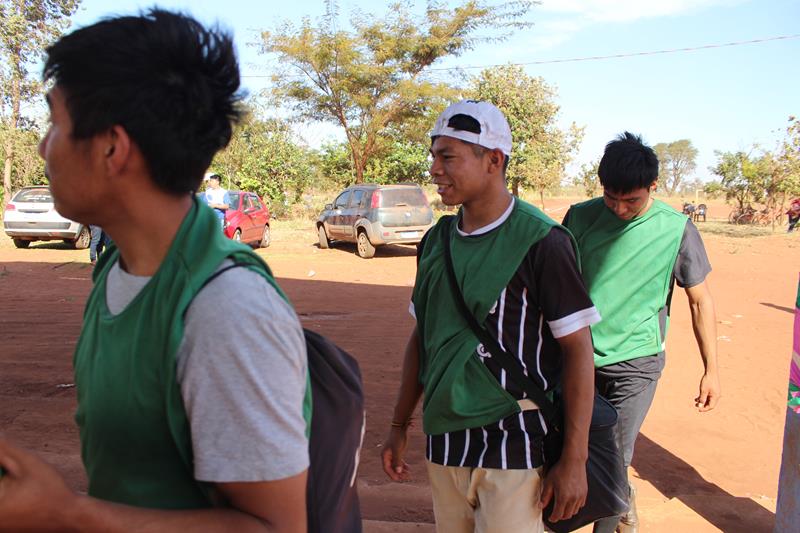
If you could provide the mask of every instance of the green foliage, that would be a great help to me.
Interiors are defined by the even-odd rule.
[[[323,176],[323,181],[330,182],[340,187],[348,186],[355,181],[355,176],[350,152],[346,143],[326,143],[322,147],[317,156],[319,173]]]
[[[226,188],[248,190],[268,198],[274,203],[297,202],[314,177],[311,152],[296,142],[287,123],[279,120],[262,118],[259,114],[259,110],[251,103],[250,111],[236,129],[230,143],[225,150],[217,154],[211,166],[213,170],[223,176],[223,183]]]
[[[599,165],[599,158],[587,164],[582,165],[578,175],[573,179],[573,183],[576,187],[580,187],[586,196],[590,198],[593,198],[599,195],[601,190],[598,173]]]
[[[705,184],[703,188],[704,193],[710,198],[717,198],[725,194],[725,190],[721,182],[714,180],[716,181],[711,181]]]
[[[10,144],[14,155],[12,167],[12,185],[11,190],[17,190],[23,186],[46,184],[44,161],[37,152],[41,134],[38,129],[30,127],[12,129],[8,125],[0,123],[0,144],[5,145]]]
[[[423,16],[414,16],[406,3],[392,3],[383,17],[358,13],[351,19],[352,31],[337,28],[337,7],[335,1],[328,1],[327,15],[315,24],[306,18],[298,28],[286,23],[275,31],[262,32],[262,52],[275,55],[282,68],[273,75],[274,95],[282,101],[291,103],[295,116],[304,120],[333,122],[343,128],[357,183],[363,182],[368,162],[377,155],[392,151],[392,129],[403,132],[407,140],[419,136],[430,127],[430,121],[422,128],[420,118],[456,98],[455,91],[447,85],[436,81],[429,75],[430,66],[444,57],[457,56],[482,42],[503,40],[511,30],[529,26],[522,19],[534,2],[522,0],[491,6],[475,0],[468,0],[451,9],[443,3],[430,1]],[[496,37],[482,37],[476,32],[485,28],[490,28]]]
[[[719,186],[724,192],[727,201],[735,203],[736,207],[741,210],[760,200],[763,196],[763,191],[755,179],[754,164],[749,155],[743,152],[715,152],[718,159],[717,165],[709,169],[716,175],[720,177]]]
[[[681,191],[682,186],[696,168],[696,159],[698,151],[687,138],[672,142],[656,144],[653,148],[659,158],[659,183],[669,196]]]
[[[388,184],[393,183],[411,182],[423,184],[429,180],[429,173],[430,163],[428,159],[428,145],[404,140],[396,140],[385,144],[381,156],[370,159],[365,170],[364,181],[372,183]],[[354,183],[356,176],[347,143],[326,143],[317,155],[319,174],[324,177],[324,182],[335,184],[340,187],[348,186]]]
[[[366,176],[368,181],[373,181],[379,183],[393,183],[412,182],[420,184],[426,183],[429,179],[430,162],[428,158],[429,150],[428,143],[424,144],[400,140],[396,140],[387,146],[382,157],[373,159],[368,163]]]
[[[769,218],[774,222],[782,217],[789,199],[800,195],[800,130],[800,126],[794,117],[790,117],[785,139],[777,154],[767,151],[754,155],[741,152],[731,153],[717,153],[718,163],[711,170],[721,178],[718,186],[713,184],[712,190],[720,189],[725,192],[726,199],[734,204],[738,210],[742,211],[757,203],[764,206],[763,212],[769,213]]]
[[[34,121],[21,113],[22,105],[38,98],[43,90],[37,76],[32,76],[31,71],[38,63],[45,47],[59,37],[69,24],[69,18],[76,10],[81,0],[7,0],[0,3],[0,96],[0,123],[3,127],[0,131],[4,158],[3,175],[4,200],[8,199],[13,185],[20,186],[32,180],[32,167],[29,157],[30,150],[38,144],[38,140],[32,142],[30,133],[34,127]]]
[[[783,181],[780,185],[779,190],[788,196],[795,197],[800,196],[800,119],[794,116],[790,116],[785,138],[780,149],[777,159],[784,177]]]
[[[560,108],[555,102],[556,90],[539,77],[528,76],[521,67],[510,65],[483,70],[472,82],[469,93],[472,98],[493,102],[505,115],[511,128],[514,146],[511,161],[507,173],[507,178],[515,195],[519,194],[520,187],[527,187],[538,191],[543,199],[543,193],[558,186],[564,177],[564,170],[576,151],[583,137],[583,129],[573,123],[567,131],[560,130],[556,122]]]

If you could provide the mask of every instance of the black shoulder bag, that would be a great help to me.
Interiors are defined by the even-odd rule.
[[[621,452],[617,443],[616,427],[618,415],[615,408],[596,391],[589,435],[587,469],[588,492],[585,505],[571,518],[551,523],[547,518],[552,512],[555,498],[543,511],[543,519],[548,528],[556,533],[570,532],[603,518],[621,515],[628,511],[629,486]],[[556,394],[554,402],[550,401],[544,391],[532,380],[526,376],[519,361],[504,350],[499,344],[478,322],[468,308],[456,279],[450,246],[450,236],[455,218],[451,222],[444,230],[444,247],[448,278],[460,312],[485,348],[511,379],[517,385],[537,404],[547,423],[548,430],[544,440],[544,452],[545,470],[555,465],[559,459],[563,442],[563,411],[560,396]]]

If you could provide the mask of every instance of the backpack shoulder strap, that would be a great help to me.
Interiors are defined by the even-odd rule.
[[[510,378],[536,402],[548,421],[552,422],[556,420],[554,405],[547,397],[544,391],[538,387],[524,372],[520,362],[503,349],[495,339],[480,325],[475,317],[470,311],[464,299],[463,293],[458,285],[454,269],[450,244],[450,236],[453,230],[452,225],[455,216],[444,230],[444,247],[448,279],[459,310],[462,315],[485,348],[497,362],[508,374]]]

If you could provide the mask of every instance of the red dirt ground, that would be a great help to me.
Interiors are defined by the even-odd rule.
[[[643,532],[700,531],[752,532],[772,530],[787,387],[792,311],[800,261],[800,236],[777,233],[772,236],[745,238],[703,233],[714,270],[709,279],[716,302],[723,398],[717,410],[703,415],[694,411],[693,403],[702,368],[694,341],[685,297],[680,290],[674,299],[666,368],[652,409],[638,441],[634,466]],[[313,230],[297,231],[275,222],[273,246],[262,251],[306,325],[330,337],[359,359],[365,381],[368,423],[359,478],[364,518],[388,523],[369,522],[372,531],[431,531],[432,511],[423,462],[424,441],[418,428],[412,431],[410,458],[415,478],[406,484],[391,484],[381,471],[379,453],[389,422],[399,376],[402,351],[413,323],[407,311],[415,271],[414,248],[397,246],[380,249],[373,260],[358,259],[351,244],[319,251]],[[91,285],[87,251],[73,251],[60,244],[36,243],[26,250],[16,250],[6,238],[0,238],[0,433],[17,444],[37,452],[62,472],[74,489],[86,489],[73,416],[75,405],[71,366],[72,353],[80,327],[83,304]],[[567,200],[550,200],[548,208],[559,219]]]

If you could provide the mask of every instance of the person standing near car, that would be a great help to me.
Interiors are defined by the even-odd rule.
[[[652,402],[665,361],[665,341],[674,281],[685,290],[690,305],[693,328],[704,367],[695,404],[700,412],[710,411],[717,405],[720,395],[717,359],[715,309],[706,278],[711,269],[702,240],[696,227],[687,217],[652,197],[657,185],[659,163],[655,152],[638,137],[626,131],[607,145],[597,171],[604,196],[571,206],[562,222],[577,239],[583,278],[604,320],[591,327],[594,345],[595,379],[599,392],[615,406],[619,413],[618,436],[626,468],[631,464],[636,437]],[[631,487],[630,511],[624,516],[597,521],[594,531],[600,533],[631,533],[639,530],[634,488]]]
[[[229,142],[234,122],[240,117],[239,72],[231,36],[183,15],[155,9],[138,16],[108,18],[64,36],[47,49],[43,76],[54,83],[47,95],[51,121],[40,147],[57,210],[73,220],[102,226],[115,243],[98,261],[74,358],[78,426],[89,494],[70,491],[57,471],[32,454],[0,438],[0,531],[79,531],[88,532],[167,531],[306,532],[306,481],[309,462],[307,432],[310,403],[305,343],[299,320],[263,261],[250,249],[223,237],[216,214],[194,195],[215,153]]]
[[[204,180],[207,186],[204,196],[207,205],[213,209],[220,221],[220,224],[224,229],[225,211],[230,208],[230,197],[228,191],[220,186],[221,179],[219,175],[211,173],[205,175]]]
[[[91,236],[89,252],[90,254],[90,264],[95,265],[97,259],[106,247],[107,248],[110,241],[108,237],[101,227],[96,225],[90,225],[90,232]]]
[[[438,532],[543,531],[542,509],[554,498],[553,521],[572,517],[585,503],[587,446],[594,394],[590,326],[600,318],[583,286],[570,234],[536,208],[511,195],[504,178],[512,146],[511,130],[501,111],[488,102],[464,101],[451,105],[439,116],[431,133],[431,175],[444,205],[462,206],[455,220],[444,218],[428,232],[419,247],[417,275],[412,297],[412,313],[417,321],[406,348],[401,383],[389,434],[382,453],[384,471],[395,482],[409,478],[409,471],[404,459],[411,416],[423,391],[423,429],[427,436],[427,468],[432,489],[435,518]],[[485,350],[459,311],[445,271],[444,232],[450,232],[453,264],[466,301],[479,320],[504,348],[520,359],[530,377],[546,392],[561,384],[565,401],[565,443],[560,461],[542,478],[542,437],[546,431],[544,419],[532,401],[518,403],[526,397]]]

